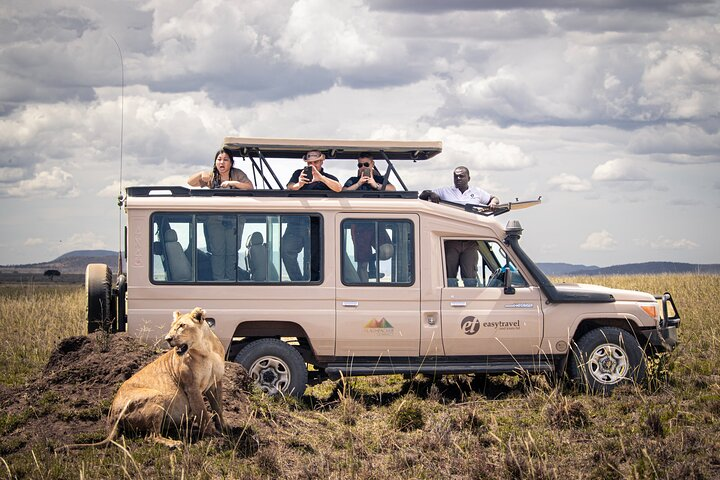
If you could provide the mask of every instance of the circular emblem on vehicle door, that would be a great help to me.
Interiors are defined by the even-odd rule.
[[[466,335],[474,335],[479,331],[480,323],[479,318],[471,316],[466,316],[461,322],[461,328]]]

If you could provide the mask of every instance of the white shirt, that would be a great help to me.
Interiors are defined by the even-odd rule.
[[[486,205],[490,203],[492,196],[487,192],[479,188],[469,186],[465,192],[461,192],[457,187],[452,186],[450,187],[442,187],[434,189],[433,192],[439,195],[440,199],[446,201],[463,204]]]

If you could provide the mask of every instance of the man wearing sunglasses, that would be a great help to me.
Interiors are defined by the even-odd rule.
[[[381,190],[383,185],[384,179],[375,168],[373,155],[369,153],[360,153],[358,160],[358,172],[357,176],[349,178],[345,183],[343,187],[343,191],[353,191],[357,190],[364,191]],[[389,183],[385,187],[385,191],[395,191],[395,187]]]
[[[351,232],[354,248],[354,257],[357,264],[357,271],[361,282],[368,282],[371,277],[377,281],[384,276],[383,272],[378,275],[377,268],[378,251],[380,260],[386,260],[392,257],[394,250],[391,240],[385,230],[380,228],[377,233],[378,241],[376,241],[375,227],[371,224],[360,224],[351,226]],[[375,169],[373,156],[369,153],[360,153],[357,164],[358,172],[357,176],[349,178],[344,184],[343,191],[378,191],[383,189],[384,177]],[[391,183],[386,183],[384,190],[389,191],[396,191],[395,187]],[[375,243],[379,243],[380,247],[378,249]],[[377,250],[374,254],[372,249]]]

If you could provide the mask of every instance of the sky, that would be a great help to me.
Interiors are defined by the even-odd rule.
[[[116,197],[129,185],[184,184],[190,174],[210,167],[224,136],[443,141],[443,153],[430,161],[397,165],[403,179],[411,191],[451,185],[454,166],[469,167],[472,183],[507,201],[542,198],[542,205],[505,214],[498,221],[519,220],[525,229],[521,243],[536,261],[604,266],[652,261],[720,263],[720,28],[720,2],[703,0],[487,0],[416,1],[412,0],[191,0],[2,0],[0,10],[0,265],[48,261],[74,249],[119,249],[121,216]],[[324,167],[343,181],[353,173],[346,162],[328,160]],[[284,182],[298,165],[288,162],[276,168]],[[249,174],[249,164],[239,161],[235,164]]]

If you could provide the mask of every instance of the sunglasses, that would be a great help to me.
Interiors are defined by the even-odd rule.
[[[368,162],[363,162],[365,163],[358,163],[357,166],[359,168],[365,167],[369,167],[372,165]]]

